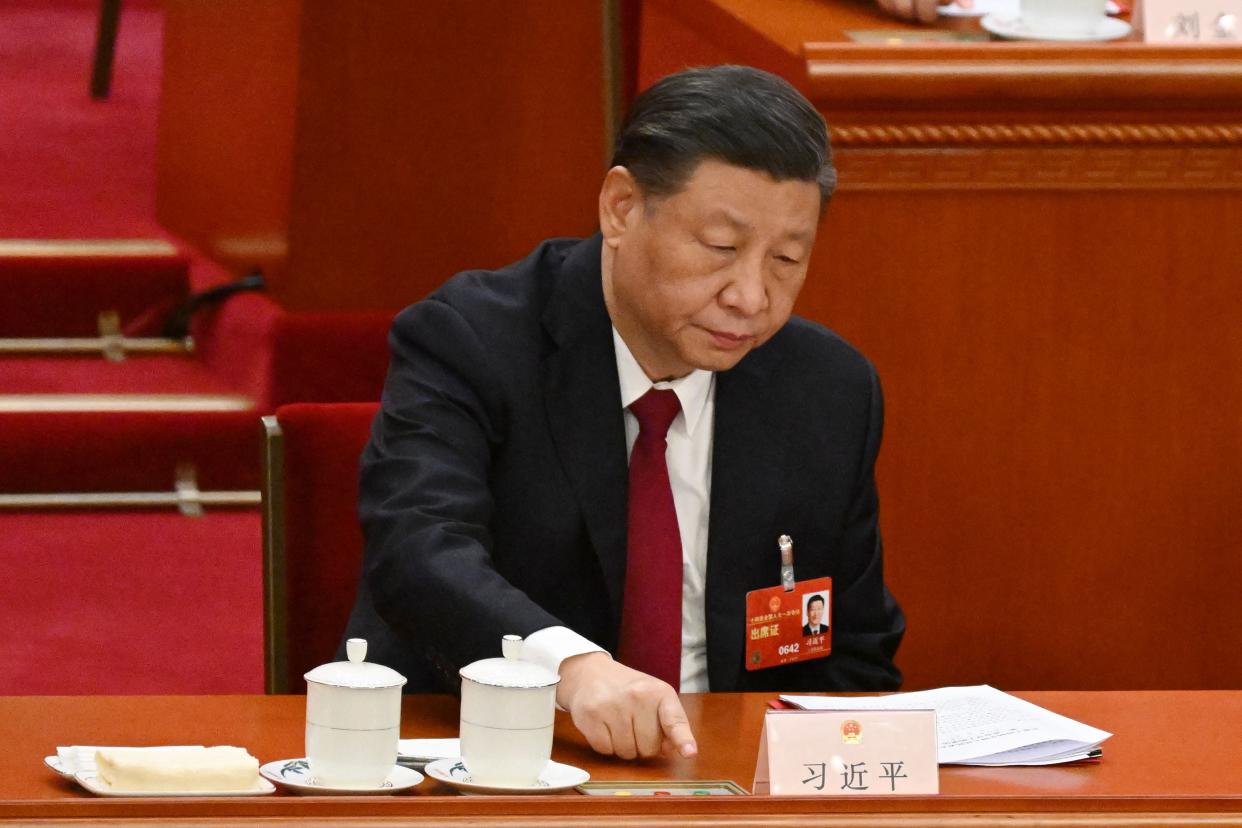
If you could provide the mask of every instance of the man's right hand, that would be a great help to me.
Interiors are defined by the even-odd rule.
[[[676,691],[667,683],[614,661],[606,652],[593,652],[566,658],[559,667],[561,681],[557,690],[557,702],[570,713],[574,723],[596,752],[628,759],[657,756],[663,748],[689,758],[697,753],[697,745]]]

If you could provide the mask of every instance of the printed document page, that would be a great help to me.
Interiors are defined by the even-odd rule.
[[[971,687],[952,687],[875,697],[781,695],[780,700],[804,709],[817,710],[934,709],[937,713],[940,764],[1009,765],[1051,764],[1088,758],[1111,734],[1052,712],[986,685]]]

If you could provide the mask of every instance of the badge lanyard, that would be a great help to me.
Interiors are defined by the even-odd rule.
[[[808,660],[827,657],[831,650],[831,578],[826,577],[800,582],[795,580],[793,540],[789,535],[781,535],[777,541],[780,563],[780,585],[748,592],[745,625],[746,670],[751,671]]]

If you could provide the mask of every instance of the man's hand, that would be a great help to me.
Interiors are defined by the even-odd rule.
[[[557,689],[557,702],[571,714],[573,722],[595,751],[604,754],[614,754],[625,759],[656,757],[664,748],[687,758],[697,753],[696,742],[677,694],[667,683],[614,661],[607,653],[593,652],[565,659],[560,666],[561,681]]]
[[[940,5],[949,5],[952,1],[968,9],[972,4],[972,0],[877,0],[877,4],[886,12],[897,17],[927,23],[935,22],[938,18],[938,9]]]

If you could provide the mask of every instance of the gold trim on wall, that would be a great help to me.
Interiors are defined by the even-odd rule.
[[[846,148],[836,154],[841,191],[888,191],[1103,190],[1130,191],[1174,190],[1208,193],[1242,190],[1242,147],[1187,146],[1183,147],[1106,146],[1039,146],[980,148],[922,147]]]
[[[1012,124],[874,124],[836,126],[830,130],[834,146],[845,147],[1042,144],[1059,146],[1080,144],[1093,145],[1242,145],[1242,123],[1208,124],[1142,123],[1113,124],[1095,123]]]

